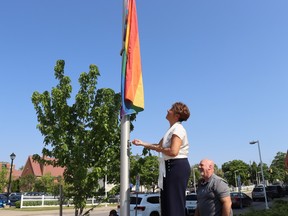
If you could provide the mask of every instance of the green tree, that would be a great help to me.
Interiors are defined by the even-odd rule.
[[[194,192],[197,187],[199,181],[201,177],[199,170],[198,171],[199,164],[193,164],[195,165],[191,166],[191,171],[187,187],[188,189],[189,190]],[[194,177],[195,179],[195,185],[194,183]],[[195,186],[195,189],[194,187]]]
[[[35,186],[36,178],[34,175],[30,174],[25,176],[24,176],[20,178],[19,186],[21,190],[21,191],[25,192],[34,191]]]
[[[257,164],[254,160],[252,164],[250,164],[249,168],[250,178],[250,182],[253,184],[257,184],[259,180],[259,175],[260,169],[259,169]]]
[[[8,171],[6,167],[2,167],[2,170],[0,172],[0,190],[3,191],[4,191],[5,186],[7,189],[8,180],[7,182],[7,177]]]
[[[20,192],[20,185],[19,187],[20,180],[18,179],[14,180],[13,180],[11,184],[11,192]]]
[[[249,172],[249,165],[244,162],[240,160],[235,160],[224,163],[222,166],[222,169],[224,177],[228,182],[229,184],[234,186],[234,187],[238,186],[238,176],[240,176],[241,180],[241,184],[247,185],[250,176],[248,170]]]
[[[286,176],[284,160],[285,160],[286,153],[282,152],[278,152],[274,158],[270,166],[269,170],[270,174],[270,179],[269,177],[270,182],[275,183],[281,181],[279,182],[284,182],[285,180],[285,174]]]
[[[47,90],[41,94],[35,90],[32,96],[32,101],[37,114],[39,124],[37,126],[44,138],[44,146],[42,152],[44,156],[52,157],[57,160],[51,161],[47,161],[38,155],[33,155],[35,160],[56,166],[65,167],[64,178],[68,188],[68,197],[73,197],[75,208],[75,215],[82,215],[86,202],[87,198],[97,194],[99,187],[99,179],[103,179],[108,169],[111,172],[116,165],[120,163],[120,125],[119,112],[121,104],[121,99],[120,94],[116,94],[113,90],[108,88],[96,89],[97,81],[100,74],[96,65],[90,65],[90,69],[88,73],[84,72],[79,76],[79,90],[75,97],[75,102],[70,101],[72,90],[69,77],[64,75],[64,68],[65,62],[62,60],[58,60],[54,69],[55,73],[55,77],[59,82],[56,87],[53,87],[50,94]]]
[[[136,156],[131,157],[130,162],[130,180],[133,185],[136,185],[136,176],[140,174],[140,184],[144,186],[149,190],[151,189],[154,192],[157,187],[158,183],[159,165],[158,157],[156,156],[146,156],[142,157],[138,155]]]
[[[39,192],[43,192],[52,194],[54,190],[54,187],[56,183],[54,182],[55,178],[49,173],[42,176],[42,177],[36,180],[35,185],[35,190]]]
[[[141,166],[141,184],[145,185],[145,187],[149,189],[151,188],[153,192],[154,192],[157,187],[158,183],[159,167],[159,161],[157,156],[148,156],[143,159]]]
[[[254,160],[253,162],[249,167],[248,171],[250,175],[250,179],[251,183],[256,184],[263,184],[261,168],[261,163],[257,164]],[[263,172],[265,180],[265,181],[269,180],[270,176],[270,172],[267,164],[266,163],[262,163],[263,168]]]

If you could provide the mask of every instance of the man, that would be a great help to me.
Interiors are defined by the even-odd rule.
[[[231,205],[232,205],[230,194],[230,190],[226,181],[218,176],[214,174],[214,161],[207,159],[200,160],[199,169],[202,179],[198,182],[197,195],[197,206],[195,216],[233,216]]]

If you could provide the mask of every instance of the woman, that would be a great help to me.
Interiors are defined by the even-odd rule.
[[[190,166],[188,160],[188,154],[189,144],[185,128],[182,125],[182,121],[186,121],[190,117],[190,112],[187,106],[181,102],[177,102],[172,105],[171,109],[167,111],[166,119],[168,120],[170,127],[158,144],[149,144],[137,139],[136,139],[131,142],[135,145],[140,146],[162,153],[162,157],[160,159],[158,184],[161,189],[160,198],[161,196],[161,216],[186,216],[185,211],[186,197],[185,193],[190,175]]]

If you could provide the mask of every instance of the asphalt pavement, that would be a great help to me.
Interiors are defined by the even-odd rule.
[[[40,210],[30,209],[16,209],[12,207],[10,208],[0,208],[0,216],[59,216],[60,214],[59,208],[58,210],[44,210],[38,209]],[[115,207],[107,206],[109,207],[98,207],[94,209],[94,210],[90,212],[90,216],[108,216],[110,211],[113,209],[115,209]],[[69,209],[65,208],[63,211],[62,216],[74,216],[75,214],[75,212],[73,208]],[[87,208],[86,211],[88,210]]]

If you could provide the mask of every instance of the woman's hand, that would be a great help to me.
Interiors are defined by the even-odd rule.
[[[132,145],[133,144],[137,146],[143,146],[145,148],[153,150],[160,152],[162,151],[160,150],[164,150],[163,149],[159,144],[152,144],[146,143],[141,140],[137,139],[135,139],[132,141]]]
[[[134,145],[139,146],[144,146],[144,145],[143,141],[138,139],[134,139],[132,142]]]

